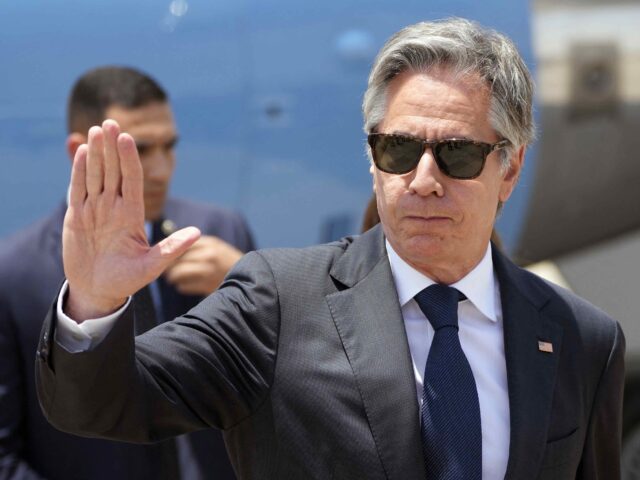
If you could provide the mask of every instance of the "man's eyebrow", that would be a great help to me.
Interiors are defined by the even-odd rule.
[[[180,141],[180,137],[177,135],[175,136],[164,144],[166,148],[172,148],[176,146],[179,142]]]
[[[416,138],[420,138],[415,135],[407,131],[401,130],[395,130],[391,132],[394,135],[399,135],[412,137]]]
[[[393,130],[393,131],[386,133],[388,134],[401,136],[413,138],[418,139],[422,139],[422,137],[408,131],[402,130]]]
[[[140,150],[141,149],[145,149],[157,144],[156,142],[142,141],[136,141],[136,148]],[[175,146],[179,142],[180,138],[179,136],[176,136],[161,144],[166,148],[171,148]]]
[[[443,135],[442,137],[434,138],[421,138],[423,137],[408,132],[403,130],[395,130],[390,133],[396,135],[404,136],[418,139],[423,140],[448,140],[452,139],[463,140],[472,140],[472,138],[467,135]]]

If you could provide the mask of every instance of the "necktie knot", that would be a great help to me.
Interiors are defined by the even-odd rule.
[[[458,318],[457,311],[458,301],[464,297],[457,289],[441,284],[433,284],[421,291],[414,297],[420,308],[432,326],[436,331],[444,327],[453,327],[458,328]]]

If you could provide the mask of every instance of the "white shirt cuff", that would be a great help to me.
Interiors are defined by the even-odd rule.
[[[120,317],[131,301],[131,297],[128,298],[126,303],[117,311],[107,316],[95,319],[88,319],[79,324],[64,313],[62,307],[64,299],[68,289],[68,282],[65,281],[58,296],[57,309],[57,315],[58,325],[55,332],[55,341],[70,353],[77,353],[91,350],[101,343],[111,330],[116,320]]]

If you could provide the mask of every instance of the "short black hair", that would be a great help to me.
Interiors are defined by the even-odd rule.
[[[127,109],[134,109],[156,102],[168,102],[168,96],[162,87],[150,76],[134,68],[121,66],[104,66],[90,70],[82,75],[73,86],[69,97],[67,109],[67,124],[69,133],[75,132],[86,133],[91,126],[100,124],[105,118],[107,109],[114,106],[118,106]]]

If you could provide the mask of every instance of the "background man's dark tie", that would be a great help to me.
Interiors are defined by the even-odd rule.
[[[457,313],[458,301],[465,297],[457,290],[446,285],[434,284],[416,294],[415,299],[435,331],[427,361],[424,376],[423,403],[421,413],[423,447],[428,480],[482,480],[482,442],[480,413],[478,395],[472,371],[461,346],[458,334],[458,318]]]

